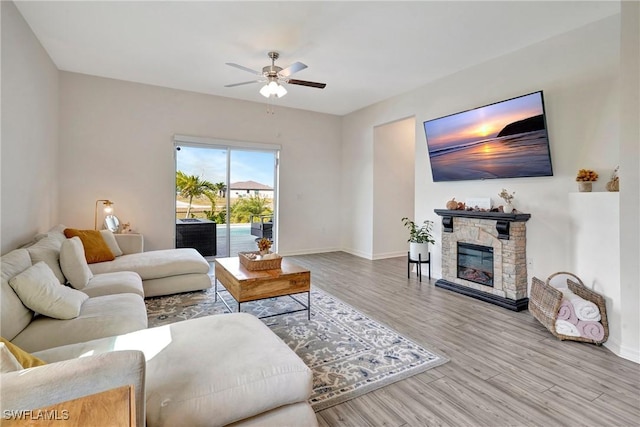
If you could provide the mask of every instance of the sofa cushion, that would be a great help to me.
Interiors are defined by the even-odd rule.
[[[146,328],[147,324],[146,308],[143,299],[138,295],[127,293],[89,298],[82,306],[79,316],[69,320],[58,320],[39,315],[21,332],[11,342],[30,352],[40,351],[48,348],[92,340],[127,333]]]
[[[132,293],[145,297],[141,278],[136,272],[124,271],[122,272],[117,272],[94,275],[89,281],[86,287],[81,290],[91,297],[125,293]]]
[[[115,257],[106,243],[100,232],[96,230],[82,230],[67,228],[64,232],[66,238],[79,237],[83,245],[86,259],[88,264],[100,262],[111,261],[116,258]]]
[[[26,327],[28,326],[33,317],[34,313],[23,304],[13,289],[9,284],[9,280],[20,273],[31,267],[31,259],[27,249],[16,249],[4,255],[0,258],[1,291],[0,300],[1,307],[0,314],[0,320],[1,336],[9,340],[11,340]]]
[[[89,267],[94,274],[104,273],[118,271],[133,271],[139,274],[143,280],[193,273],[208,273],[209,269],[209,265],[205,259],[194,249],[190,248],[182,248],[180,249],[158,250],[121,256],[110,262],[90,264]]]
[[[130,334],[46,350],[37,354],[45,361],[52,362],[78,357],[84,354],[97,354],[115,350],[142,350],[147,361],[146,389],[147,393],[147,426],[200,425],[221,426],[297,402],[306,402],[311,393],[312,373],[299,357],[259,319],[244,312],[203,317],[139,331]]]
[[[114,235],[112,231],[108,230],[99,230],[105,242],[114,256],[117,257],[123,255],[123,253],[118,244]]]
[[[46,232],[36,234],[35,241],[38,241],[46,237],[53,237],[58,240],[62,243],[67,238],[64,234],[64,230],[69,227],[62,224],[54,226]]]
[[[93,274],[89,268],[86,260],[84,254],[83,244],[78,237],[74,237],[66,240],[62,245],[60,253],[60,262],[62,269],[70,284],[76,289],[82,290],[93,276]]]
[[[45,262],[51,269],[61,284],[66,283],[66,279],[61,269],[59,262],[62,241],[52,236],[47,236],[33,244],[33,245],[26,248],[31,258],[32,264],[35,264],[41,261]]]
[[[0,342],[6,349],[14,358],[20,367],[19,369],[25,369],[37,366],[41,366],[47,363],[35,356],[25,351],[19,347],[9,341],[5,339],[0,337]],[[4,355],[3,358],[4,361]]]
[[[60,284],[54,274],[45,262],[41,261],[19,274],[9,280],[10,285],[18,295],[24,305],[36,312],[57,319],[71,319],[78,316],[82,305],[88,298],[86,294],[66,286]]]

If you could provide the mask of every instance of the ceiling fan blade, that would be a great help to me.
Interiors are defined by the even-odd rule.
[[[232,84],[226,85],[223,87],[234,87],[249,84],[257,83],[265,81],[266,80],[252,80],[254,81],[249,81]]]
[[[323,89],[326,87],[326,83],[321,83],[308,81],[292,79],[289,79],[287,83],[292,84],[304,86],[318,88]]]
[[[295,62],[288,67],[280,71],[279,74],[284,77],[288,77],[292,74],[307,68],[307,67],[308,66],[303,63],[299,62]]]
[[[258,75],[262,75],[262,72],[257,71],[243,66],[238,64],[232,63],[227,63],[225,64],[233,67],[236,68]]]

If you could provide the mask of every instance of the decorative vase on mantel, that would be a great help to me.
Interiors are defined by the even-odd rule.
[[[581,181],[577,184],[579,184],[579,191],[582,192],[591,192],[592,190],[592,182],[588,181]]]
[[[507,202],[503,208],[503,212],[506,213],[513,213],[514,209],[515,210],[512,203],[509,201],[507,201]]]

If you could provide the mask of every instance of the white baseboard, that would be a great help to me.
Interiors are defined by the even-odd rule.
[[[337,252],[344,250],[337,248],[317,248],[315,249],[311,249],[295,251],[289,251],[283,252],[279,251],[278,254],[282,256],[287,256],[306,255],[322,253]]]
[[[348,253],[352,255],[356,256],[370,260],[372,260],[372,256],[371,254],[356,250],[344,248],[340,251]]]
[[[613,340],[610,339],[602,345],[607,348],[612,352],[618,356],[636,363],[640,364],[640,350],[622,346],[617,342]]]
[[[407,257],[407,252],[409,251],[401,251],[399,252],[390,252],[384,253],[374,254],[372,258],[373,260],[386,259],[390,258],[403,257],[401,256]]]

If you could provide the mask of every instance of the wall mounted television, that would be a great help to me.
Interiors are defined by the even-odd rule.
[[[435,119],[424,122],[424,126],[432,172],[434,182],[526,177],[553,176],[542,90],[533,93]]]

